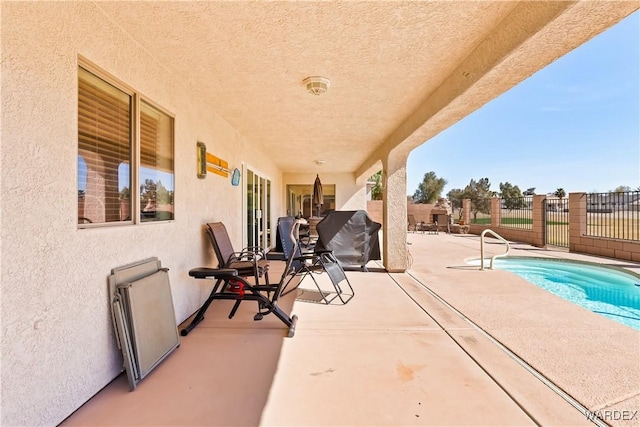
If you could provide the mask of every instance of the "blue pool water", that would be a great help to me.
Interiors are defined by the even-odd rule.
[[[618,269],[605,267],[590,263],[574,262],[563,260],[517,257],[496,258],[494,262],[494,267],[509,271],[542,288],[571,302],[637,330],[640,330],[640,276],[622,271]]]

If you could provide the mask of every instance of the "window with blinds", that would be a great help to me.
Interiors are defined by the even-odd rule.
[[[173,118],[142,100],[140,115],[140,193],[141,221],[173,220],[173,207],[174,169],[173,152],[174,148],[173,139]]]
[[[90,227],[94,224],[133,223],[173,219],[174,169],[173,118],[145,100],[135,103],[136,92],[125,90],[79,66],[78,73],[78,225],[84,227]],[[135,129],[139,129],[139,137],[137,140]],[[139,123],[134,119],[139,116]]]

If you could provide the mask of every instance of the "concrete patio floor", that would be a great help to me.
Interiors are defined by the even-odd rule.
[[[589,410],[626,419],[606,420],[611,425],[640,425],[640,413],[629,419],[640,407],[640,333],[552,295],[510,273],[498,270],[481,272],[464,261],[479,256],[478,236],[408,234],[412,263],[408,274],[347,272],[357,296],[346,305],[325,305],[297,300],[293,293],[281,299],[282,308],[299,316],[295,338],[286,338],[282,324],[273,315],[254,323],[255,303],[244,303],[232,321],[225,318],[232,303],[218,300],[210,307],[205,320],[186,337],[181,337],[181,345],[130,393],[125,375],[120,376],[61,424],[66,426],[185,425],[343,426],[454,425],[477,426],[500,425],[592,425],[588,418],[539,379],[511,353],[518,356]],[[511,255],[566,257],[616,264],[640,271],[640,265],[514,244]],[[504,247],[490,242],[488,254],[504,252]]]

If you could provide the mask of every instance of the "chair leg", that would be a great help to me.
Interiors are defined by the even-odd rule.
[[[297,277],[297,274],[292,274],[283,287],[279,296],[284,296],[288,294],[297,289],[302,281],[303,278],[300,278],[300,279],[296,285],[290,289],[286,290],[290,282],[296,277]]]
[[[334,282],[332,279],[331,282],[336,292],[334,296],[330,298],[327,297],[315,277],[313,272],[307,271],[303,278],[309,275],[314,283],[320,294],[324,303],[328,305],[337,298],[340,300],[343,305],[350,301],[355,294],[351,285],[345,275],[344,277],[351,292],[350,294],[345,294],[340,284],[342,282]],[[343,295],[347,295],[349,297],[344,299]],[[326,270],[324,271],[328,274]]]
[[[347,303],[354,297],[355,293],[345,273],[345,280],[351,292],[350,294],[345,294],[349,297],[345,299],[343,299],[342,295],[344,294],[342,291],[339,295],[338,293],[338,297],[343,304],[345,304]]]
[[[234,305],[228,316],[229,319],[232,319],[237,311],[238,307],[239,308],[241,301],[239,298],[234,304]]]
[[[333,298],[329,299],[326,298],[325,294],[316,280],[312,272],[308,272],[307,274],[309,274],[314,283],[318,290],[322,298],[327,305],[331,303],[339,294],[340,293],[337,288],[336,290],[336,294]]]
[[[198,311],[196,315],[190,323],[186,327],[181,330],[181,336],[187,336],[189,332],[195,328],[204,318],[205,313],[215,298],[215,296],[218,292],[220,286],[223,282],[223,279],[218,279],[215,284],[211,292],[209,297],[201,307]],[[226,280],[224,285],[226,285]]]
[[[337,292],[337,296],[344,305],[351,300],[355,294],[353,289],[346,274],[335,258],[328,262],[322,261],[323,268],[329,276]],[[345,281],[350,291],[350,294],[344,292],[341,285]],[[349,298],[344,298],[343,296],[347,296]]]
[[[273,313],[288,327],[288,337],[293,337],[298,317],[294,315],[290,317],[277,305],[277,299],[275,295],[273,300],[263,294],[263,292],[277,292],[276,286],[253,286],[245,280],[239,277],[235,277],[231,279],[241,283],[243,287],[243,293],[234,292],[230,290],[226,290],[229,283],[229,279],[218,279],[215,284],[208,298],[201,307],[191,322],[184,328],[180,332],[181,336],[187,336],[204,318],[205,313],[213,301],[217,299],[228,300],[235,300],[234,304],[229,314],[229,319],[233,318],[242,302],[246,300],[257,301],[259,308],[258,313],[254,316],[254,320],[261,320],[263,316],[268,314]]]

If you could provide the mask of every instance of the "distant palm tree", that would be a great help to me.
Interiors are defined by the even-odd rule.
[[[566,193],[564,189],[562,188],[558,188],[554,193],[555,196],[558,197],[559,201],[558,204],[558,208],[563,209],[563,207],[564,203],[562,199],[565,197]]]

